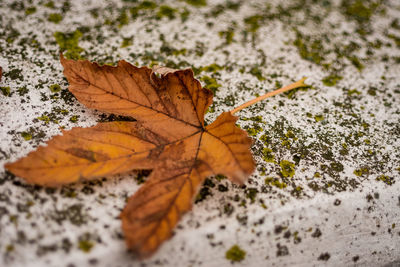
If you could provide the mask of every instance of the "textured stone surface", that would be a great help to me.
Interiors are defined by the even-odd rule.
[[[142,172],[63,187],[55,190],[28,185],[22,180],[4,171],[3,164],[24,156],[53,136],[61,133],[60,128],[87,127],[115,117],[85,108],[69,94],[58,58],[61,49],[67,57],[87,59],[113,65],[121,58],[139,66],[157,64],[175,68],[193,68],[201,83],[215,92],[214,103],[206,115],[207,122],[211,123],[217,115],[257,96],[306,76],[312,88],[274,97],[238,113],[241,118],[237,123],[255,139],[252,151],[257,162],[257,170],[243,187],[235,186],[222,177],[210,177],[200,191],[192,211],[182,219],[172,239],[164,244],[154,256],[141,264],[149,266],[229,266],[232,262],[224,254],[235,244],[246,253],[240,264],[252,266],[279,265],[370,265],[400,264],[400,49],[400,6],[398,1],[256,1],[195,1],[0,1],[0,65],[3,69],[0,97],[0,265],[15,266],[134,266],[141,265],[125,249],[118,216],[127,198],[138,189],[146,174]]]

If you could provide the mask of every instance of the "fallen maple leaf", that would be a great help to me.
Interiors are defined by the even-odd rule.
[[[191,209],[193,200],[205,178],[210,175],[223,174],[236,183],[242,184],[253,171],[255,166],[250,149],[251,141],[246,132],[235,126],[237,117],[232,114],[249,104],[245,104],[230,112],[224,112],[210,125],[204,126],[204,113],[212,101],[212,94],[208,89],[202,88],[200,84],[193,76],[192,70],[174,70],[167,68],[157,67],[152,70],[146,67],[138,68],[124,61],[120,61],[117,67],[103,66],[87,61],[77,61],[65,59],[61,54],[61,62],[64,67],[64,73],[69,83],[69,89],[80,102],[91,108],[116,114],[136,118],[136,122],[118,121],[102,123],[90,128],[74,128],[48,141],[46,147],[40,147],[15,163],[5,164],[7,169],[31,183],[47,186],[54,186],[127,172],[139,169],[153,169],[146,183],[130,198],[121,215],[122,225],[127,246],[141,258],[149,257],[159,247],[161,243],[171,237],[172,231],[182,215]],[[280,91],[304,86],[304,79]]]

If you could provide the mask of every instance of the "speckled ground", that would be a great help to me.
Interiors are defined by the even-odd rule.
[[[400,265],[400,4],[397,0],[314,1],[310,0],[272,1],[210,0],[160,1],[127,0],[117,1],[0,1],[0,65],[3,69],[0,97],[0,266],[154,266],[310,266],[314,265],[349,266]],[[53,189],[32,186],[4,171],[3,165],[24,156],[53,136],[61,133],[60,128],[85,127],[117,117],[84,108],[69,92],[58,58],[61,49],[67,57],[114,64],[121,58],[140,66],[158,64],[174,68],[193,68],[198,79],[215,93],[214,102],[206,115],[207,123],[213,122],[217,115],[255,97],[306,76],[311,87],[272,98],[240,112],[239,126],[247,130],[254,140],[253,153],[257,163],[257,170],[243,187],[235,186],[222,176],[208,178],[199,192],[193,210],[184,216],[171,239],[149,260],[138,262],[126,251],[118,217],[126,199],[140,187],[147,174],[142,172]]]

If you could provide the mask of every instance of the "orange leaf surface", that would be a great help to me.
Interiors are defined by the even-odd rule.
[[[41,147],[19,160],[5,166],[8,170],[32,183],[48,186],[53,186],[141,169],[149,169],[153,170],[146,182],[129,200],[121,215],[122,225],[127,246],[141,258],[147,257],[156,251],[162,242],[170,238],[174,227],[185,212],[189,211],[200,186],[208,175],[224,174],[234,182],[242,184],[254,170],[254,163],[250,150],[251,141],[246,132],[235,126],[237,117],[228,112],[224,112],[210,125],[204,126],[204,113],[212,101],[212,93],[206,89],[194,78],[191,70],[172,70],[168,68],[157,67],[152,70],[146,67],[138,68],[124,61],[120,61],[117,67],[103,66],[87,61],[68,60],[61,56],[61,62],[64,67],[64,73],[69,83],[69,89],[79,101],[88,107],[107,112],[136,118],[137,122],[114,122],[102,123],[90,128],[75,128],[51,139],[45,147]]]

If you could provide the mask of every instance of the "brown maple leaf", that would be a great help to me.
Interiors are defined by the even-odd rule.
[[[208,175],[224,174],[235,183],[242,184],[253,171],[255,166],[250,149],[251,141],[246,132],[235,126],[237,118],[233,113],[250,104],[245,104],[231,112],[224,112],[210,125],[204,126],[204,113],[212,101],[212,94],[208,89],[202,88],[200,84],[193,76],[192,69],[176,70],[160,67],[150,69],[146,67],[138,68],[124,61],[120,61],[117,67],[103,66],[87,61],[77,61],[65,59],[61,54],[61,62],[64,67],[64,73],[69,83],[69,89],[81,103],[89,107],[102,111],[135,118],[138,121],[118,121],[101,123],[89,128],[75,128],[51,139],[45,147],[40,147],[23,158],[5,166],[10,171],[31,183],[47,186],[55,186],[142,169],[151,169],[152,171],[146,182],[129,200],[121,215],[122,225],[127,246],[141,258],[149,257],[159,247],[162,242],[170,238],[174,227],[185,212],[189,211],[200,186]],[[304,85],[302,81],[289,89]]]

